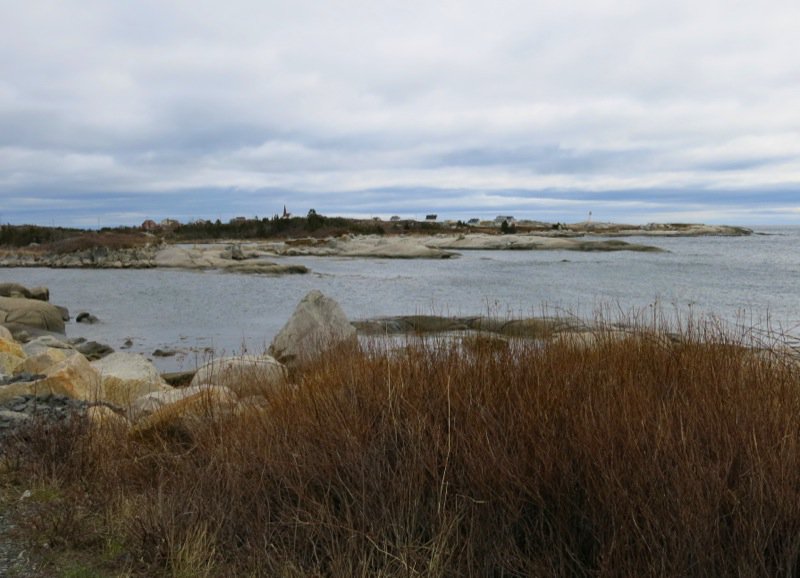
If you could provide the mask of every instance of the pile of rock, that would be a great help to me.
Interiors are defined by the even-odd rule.
[[[46,395],[42,396],[28,395],[21,395],[10,399],[0,405],[0,439],[14,431],[20,426],[27,424],[34,419],[43,419],[49,422],[56,421],[62,421],[72,416],[85,414],[90,404],[84,400],[76,400],[64,395]]]
[[[58,419],[71,412],[84,414],[97,424],[112,421],[139,435],[163,430],[189,432],[198,421],[221,412],[237,414],[268,405],[267,400],[278,390],[290,387],[289,370],[293,365],[309,360],[326,348],[344,341],[356,339],[354,329],[337,303],[313,290],[301,302],[285,326],[275,338],[268,354],[258,356],[248,355],[216,359],[199,368],[189,386],[178,388],[168,385],[153,364],[140,354],[117,352],[92,362],[73,345],[52,335],[39,336],[23,344],[14,339],[10,332],[0,326],[0,429],[7,431],[26,422],[35,414]]]
[[[42,287],[29,289],[16,283],[0,283],[0,323],[13,333],[24,331],[35,333],[46,331],[64,334],[65,330],[64,322],[69,319],[69,312],[64,308],[49,304],[49,289]]]

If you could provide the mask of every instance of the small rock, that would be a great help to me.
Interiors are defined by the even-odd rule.
[[[177,352],[172,350],[168,350],[156,349],[157,350],[153,351],[152,355],[156,357],[170,357],[174,356],[178,353]]]
[[[15,383],[31,382],[36,381],[42,379],[47,376],[43,374],[36,374],[25,372],[23,372],[0,381],[0,385],[9,385]]]
[[[123,342],[123,346],[122,344],[121,349],[128,349],[132,347],[133,345],[133,340],[129,338],[128,338]]]
[[[190,371],[186,371],[163,373],[161,375],[162,379],[170,386],[177,387],[188,385],[192,380],[196,372],[192,370]]]
[[[95,316],[87,312],[82,312],[77,315],[76,320],[77,323],[94,324],[99,322],[99,319]]]
[[[21,412],[2,409],[0,409],[0,427],[2,427],[4,422],[18,423],[30,419],[29,415]]]
[[[88,360],[93,361],[101,359],[108,355],[112,354],[115,351],[110,346],[93,341],[82,343],[76,346],[77,351],[83,354]]]

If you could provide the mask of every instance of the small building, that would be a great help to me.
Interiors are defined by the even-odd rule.
[[[143,223],[142,222],[141,229],[145,231],[150,231],[150,232],[158,230],[160,228],[158,224],[154,221],[150,219],[146,219]]]
[[[176,229],[180,227],[180,222],[174,219],[166,218],[160,222],[160,228],[165,229],[171,230]]]
[[[242,216],[238,216],[231,219],[230,218],[229,224],[242,224],[247,222],[247,218]]]
[[[428,214],[427,216],[426,214],[425,221],[428,222],[436,222],[438,217],[438,215],[436,214]]]

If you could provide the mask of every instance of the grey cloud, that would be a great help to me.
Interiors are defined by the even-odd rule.
[[[330,210],[423,212],[430,205],[466,212],[493,209],[514,198],[520,211],[534,203],[570,214],[582,199],[592,199],[620,215],[667,214],[703,190],[699,211],[748,203],[768,218],[777,200],[792,208],[798,204],[779,191],[800,181],[800,110],[795,103],[800,84],[800,39],[794,30],[800,7],[789,0],[769,0],[768,6],[682,0],[661,4],[579,0],[487,3],[375,2],[247,1],[141,2],[131,5],[90,0],[49,3],[37,1],[0,6],[0,51],[14,56],[0,60],[0,195],[5,219],[54,218],[7,200],[28,195],[75,203],[69,219],[78,219],[82,198],[88,210],[137,220],[142,212],[174,212],[191,199],[192,212],[225,212],[215,205],[222,196],[243,212],[268,212],[277,195]],[[759,195],[737,196],[739,190],[761,191]]]

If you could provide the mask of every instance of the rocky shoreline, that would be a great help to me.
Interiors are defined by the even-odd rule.
[[[431,235],[408,234],[376,235],[344,235],[321,238],[296,238],[277,241],[233,241],[193,244],[167,244],[160,242],[132,248],[111,248],[100,246],[67,253],[51,252],[35,247],[0,251],[0,268],[22,267],[120,269],[171,268],[189,270],[218,270],[232,273],[274,275],[309,273],[309,269],[299,264],[277,262],[269,259],[304,256],[327,257],[401,259],[447,259],[460,257],[459,251],[484,250],[527,250],[660,252],[658,247],[621,240],[616,237],[739,236],[752,234],[752,230],[741,227],[714,225],[658,225],[634,226],[598,223],[586,223],[513,234],[495,234],[486,232],[446,233]]]
[[[205,411],[210,402],[223,411],[243,411],[249,406],[262,404],[259,400],[273,388],[292,387],[288,380],[290,368],[325,349],[347,341],[355,342],[356,332],[337,303],[315,290],[302,299],[283,329],[274,337],[268,353],[261,355],[243,355],[213,359],[198,368],[192,376],[181,376],[181,387],[172,386],[153,364],[142,355],[128,352],[114,352],[93,360],[83,354],[61,334],[47,331],[35,319],[21,331],[18,324],[11,327],[17,330],[13,335],[6,325],[7,312],[0,310],[0,438],[33,424],[35,420],[61,420],[73,415],[86,417],[93,423],[114,423],[142,433],[168,423],[172,426]],[[5,298],[20,302],[33,300],[21,298]]]

